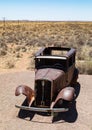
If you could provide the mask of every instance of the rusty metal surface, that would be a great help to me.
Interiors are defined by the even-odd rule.
[[[68,101],[72,101],[74,99],[75,89],[72,87],[67,87],[63,89],[62,89],[57,96],[55,100],[55,101],[52,102],[50,107],[53,108],[56,103],[61,99]]]
[[[72,48],[68,51],[67,56],[68,57],[69,57],[77,52],[76,51],[74,48]]]
[[[47,55],[51,55],[51,51],[53,50],[62,51],[67,51],[66,58],[67,56],[67,58],[76,53],[76,50],[73,48],[59,47],[45,47],[47,48],[44,47],[42,48],[36,53],[35,58],[36,56]]]
[[[64,71],[58,69],[46,68],[44,69],[40,69],[36,72],[35,76],[35,80],[38,80],[41,79],[39,80],[43,79],[47,80],[52,81],[56,80],[64,74]]]
[[[25,110],[39,112],[66,112],[70,109],[68,108],[41,108],[35,107],[21,106],[15,105],[15,107]]]
[[[20,96],[18,95],[22,94],[26,96],[28,101],[28,105],[30,106],[35,99],[35,92],[29,87],[25,85],[21,85],[17,87],[15,91],[15,96]]]
[[[55,101],[55,104],[59,99],[63,99],[68,101],[72,101],[74,97],[74,93],[75,91],[73,87],[67,87],[63,89],[59,92],[59,93]]]
[[[45,47],[41,48],[35,55],[36,56],[42,55],[45,49]]]

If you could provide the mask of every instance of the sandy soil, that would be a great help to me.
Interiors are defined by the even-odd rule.
[[[19,109],[15,108],[15,104],[22,104],[25,99],[25,97],[21,95],[20,97],[15,97],[14,92],[15,92],[15,88],[20,84],[26,84],[33,88],[34,86],[34,72],[32,71],[22,71],[20,72],[9,72],[1,73],[0,76],[0,130],[47,130],[45,129],[52,130],[92,130],[92,76],[86,75],[80,75],[78,80],[79,84],[78,83],[76,91],[77,90],[79,94],[76,100],[71,107],[70,111],[66,113],[61,113],[56,117],[55,117],[52,119],[52,116],[45,116],[41,114],[37,114],[26,112],[26,116],[24,112],[24,116],[23,114],[23,110],[22,113]],[[18,115],[21,117],[20,119],[18,116]],[[52,120],[53,120],[54,123],[52,123]]]

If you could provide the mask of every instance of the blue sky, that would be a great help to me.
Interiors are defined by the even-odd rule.
[[[7,20],[45,20],[62,21],[92,21],[92,0],[1,0],[0,3],[0,20],[2,20],[4,16],[6,19]]]

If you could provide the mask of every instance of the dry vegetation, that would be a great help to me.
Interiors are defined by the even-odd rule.
[[[33,69],[34,67],[34,62],[33,60],[34,54],[38,49],[39,48],[45,46],[62,46],[73,47],[77,49],[77,65],[79,69],[80,73],[91,74],[92,74],[92,22],[39,22],[19,21],[6,21],[5,24],[2,20],[0,23],[0,69],[11,69],[9,68],[18,69]]]

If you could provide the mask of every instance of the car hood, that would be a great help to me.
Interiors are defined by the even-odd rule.
[[[36,72],[35,76],[35,80],[42,80],[43,79],[51,81],[57,80],[58,78],[63,77],[61,76],[65,74],[63,70],[55,69],[50,68],[46,68],[44,69],[38,69]]]

